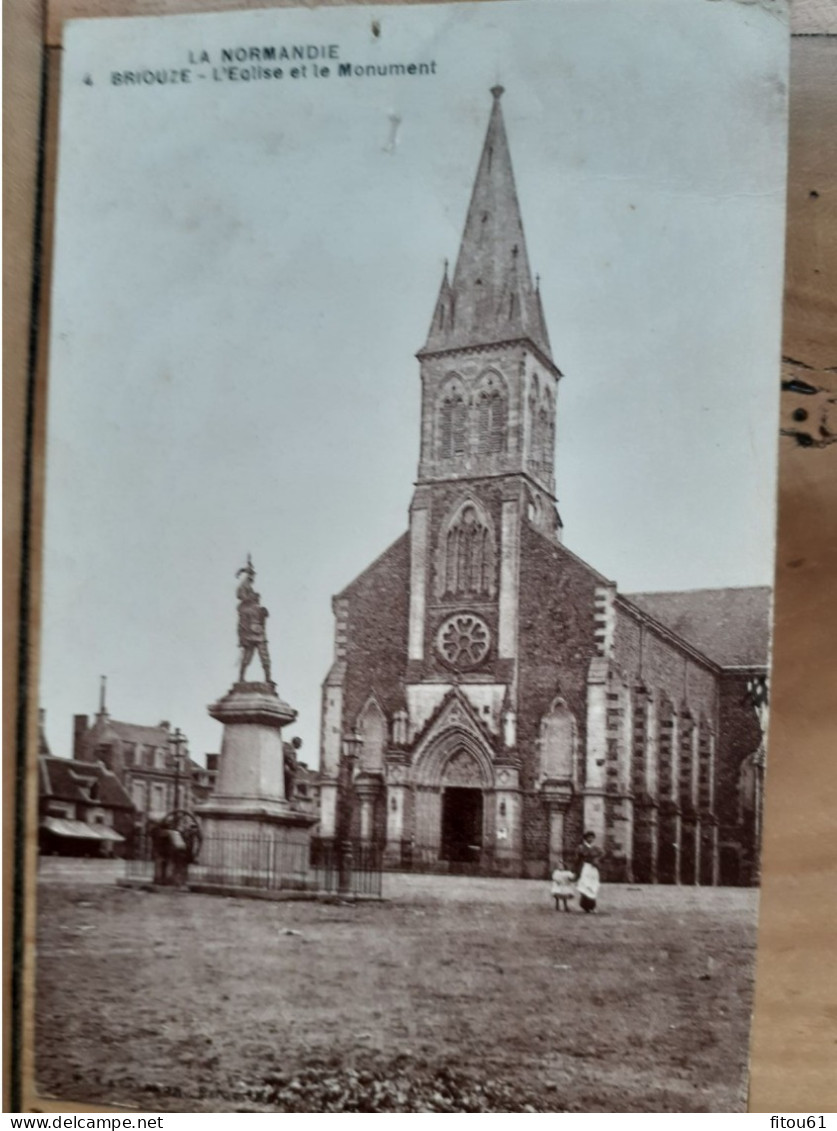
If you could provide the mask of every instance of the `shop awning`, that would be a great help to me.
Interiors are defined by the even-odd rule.
[[[123,842],[125,838],[109,826],[93,826],[98,835],[104,840],[115,842]]]
[[[74,820],[68,818],[46,817],[41,821],[41,828],[61,837],[99,841],[103,840],[115,842],[124,842],[124,837],[111,828],[103,825],[94,826],[82,821]]]

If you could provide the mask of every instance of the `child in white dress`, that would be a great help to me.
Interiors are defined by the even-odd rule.
[[[555,902],[556,911],[570,912],[569,901],[574,898],[575,892],[573,872],[564,868],[563,863],[559,863],[558,867],[552,873],[552,885],[551,892]]]

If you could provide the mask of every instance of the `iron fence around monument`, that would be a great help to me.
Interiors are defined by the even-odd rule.
[[[358,840],[347,842],[341,845],[334,841],[323,838],[311,838],[311,866],[322,885],[322,891],[337,892],[341,890],[341,875],[345,878],[353,895],[380,897],[382,892],[383,856],[383,846]]]
[[[136,837],[133,856],[125,860],[126,878],[132,881],[177,886],[254,890],[266,892],[293,891],[353,896],[380,897],[382,892],[383,853],[379,846],[359,841],[339,843],[321,838],[312,838],[310,843],[295,844],[283,842],[260,834],[213,835],[204,837],[195,860],[185,865],[178,862],[175,854],[159,848],[149,834]]]

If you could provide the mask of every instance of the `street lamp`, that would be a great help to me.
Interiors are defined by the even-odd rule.
[[[180,782],[182,762],[182,746],[185,741],[185,736],[177,727],[172,737],[171,742],[174,747],[175,766],[174,811],[180,810]]]
[[[342,741],[339,779],[338,786],[338,823],[337,832],[339,868],[338,879],[338,891],[345,894],[350,890],[353,865],[353,853],[351,837],[353,809],[352,798],[354,770],[364,741],[356,730],[349,734],[345,735]]]

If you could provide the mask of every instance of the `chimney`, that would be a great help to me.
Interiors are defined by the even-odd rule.
[[[73,738],[72,757],[76,760],[85,760],[84,755],[85,739],[88,729],[88,716],[84,714],[78,714],[74,716],[73,725]]]
[[[51,756],[51,752],[46,738],[45,727],[46,712],[44,708],[39,707],[38,712],[38,752],[39,756]]]

